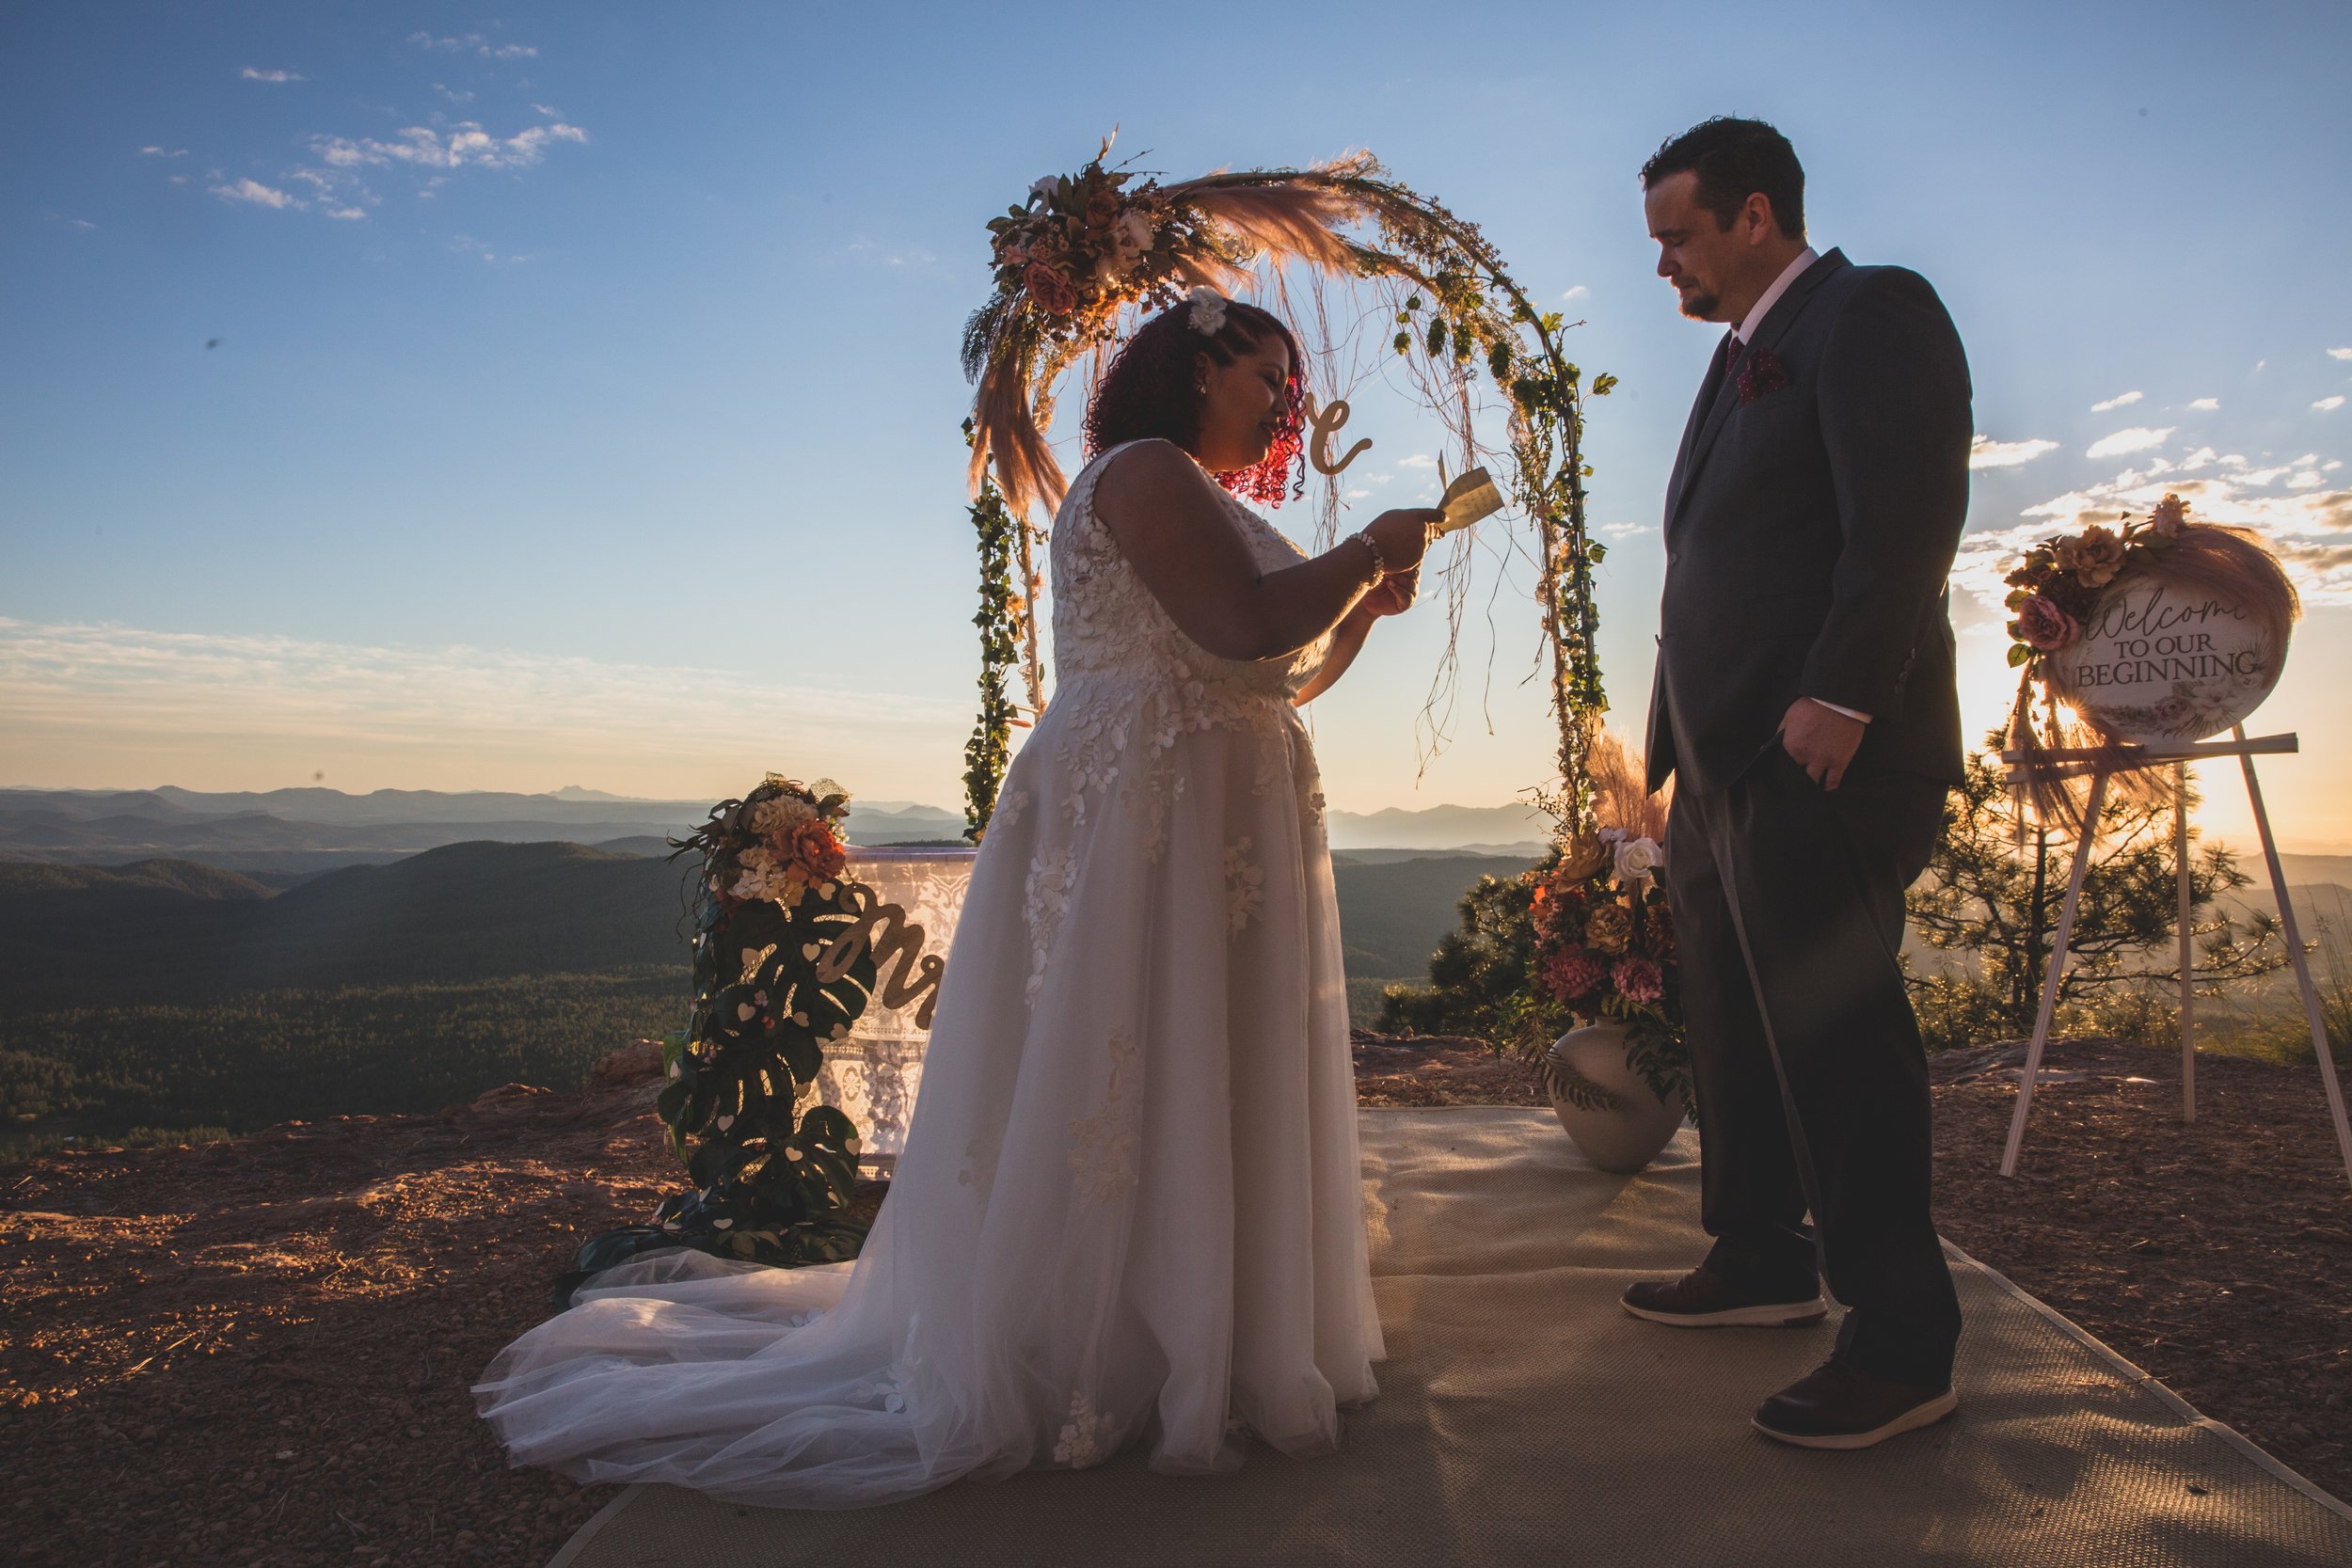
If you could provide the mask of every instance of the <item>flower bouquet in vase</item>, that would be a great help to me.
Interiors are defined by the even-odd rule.
[[[1533,897],[1534,990],[1578,1025],[1548,1043],[1530,1036],[1521,1049],[1540,1073],[1565,1129],[1588,1159],[1603,1169],[1627,1174],[1643,1168],[1673,1136],[1694,1100],[1683,1034],[1673,917],[1658,876],[1663,854],[1656,841],[1618,828],[1565,839],[1554,862],[1539,873]]]

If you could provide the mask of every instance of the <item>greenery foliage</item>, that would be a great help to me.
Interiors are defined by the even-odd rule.
[[[968,512],[976,531],[979,566],[979,608],[974,619],[980,640],[979,709],[965,749],[966,840],[979,843],[993,809],[1009,762],[1010,731],[1016,721],[1014,705],[1007,691],[1007,680],[1019,657],[1022,626],[1028,610],[1027,595],[1015,590],[1013,571],[1019,525],[1009,513],[993,483],[985,478]],[[972,425],[967,420],[964,428],[969,440]]]
[[[1442,937],[1428,959],[1428,985],[1389,987],[1375,1028],[1384,1033],[1468,1036],[1498,1042],[1517,1037],[1531,1007],[1539,1006],[1532,981],[1536,939],[1531,911],[1536,874],[1506,879],[1482,875],[1458,899],[1458,927]]]
[[[693,1186],[661,1202],[650,1223],[600,1236],[582,1248],[571,1282],[645,1251],[681,1246],[780,1266],[854,1258],[866,1228],[849,1214],[860,1140],[848,1117],[822,1104],[798,1108],[822,1066],[824,1046],[844,1041],[876,989],[876,963],[869,944],[836,942],[860,923],[871,895],[844,877],[845,852],[835,828],[849,809],[846,792],[771,776],[743,799],[723,801],[679,849],[702,858],[693,958],[695,998],[690,1029],[666,1036],[662,1056],[667,1082],[656,1105]]]
[[[1949,965],[1910,976],[1924,1034],[1931,1050],[2032,1033],[2061,909],[2071,856],[2069,842],[2017,804],[2001,767],[1982,755],[1970,759],[1963,784],[1950,796],[1945,830],[1926,873],[1906,897],[1912,927],[1929,949],[1956,956]],[[2112,797],[2102,809],[2097,847],[2085,879],[2058,1000],[2058,1026],[2095,1027],[2106,1033],[2151,1033],[2144,996],[2152,988],[2178,986],[2178,895],[2169,805]],[[2250,882],[2225,847],[2208,844],[2191,858],[2192,984],[2201,995],[2217,998],[2225,986],[2269,974],[2289,962],[2277,920],[2265,914],[2241,922],[2217,901]]]

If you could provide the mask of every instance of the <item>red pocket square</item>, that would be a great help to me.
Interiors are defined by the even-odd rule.
[[[1757,348],[1746,356],[1740,371],[1737,383],[1740,402],[1743,406],[1758,398],[1785,388],[1789,383],[1786,365],[1769,350]]]

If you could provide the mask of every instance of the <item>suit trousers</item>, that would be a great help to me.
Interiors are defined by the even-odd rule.
[[[1925,867],[1940,832],[1947,784],[1920,774],[1857,768],[1834,791],[1822,790],[1775,741],[1724,789],[1679,788],[1672,804],[1665,868],[1678,942],[1686,1028],[1698,1098],[1705,1229],[1717,1240],[1708,1263],[1724,1278],[1796,1297],[1812,1294],[1818,1272],[1848,1312],[1837,1341],[1838,1357],[1883,1378],[1940,1387],[1947,1384],[1961,1323],[1957,1297],[1931,1218],[1931,1103],[1921,1038],[1899,967],[1904,891]]]

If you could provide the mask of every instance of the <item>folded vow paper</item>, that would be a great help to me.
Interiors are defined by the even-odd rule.
[[[1439,503],[1446,516],[1434,531],[1440,536],[1461,530],[1502,509],[1504,501],[1487,471],[1483,467],[1469,469],[1448,484]]]

